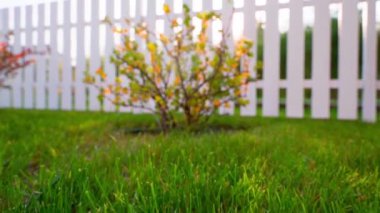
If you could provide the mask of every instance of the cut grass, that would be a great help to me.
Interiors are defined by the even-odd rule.
[[[182,131],[175,131],[166,136],[158,134],[125,134],[126,129],[153,123],[154,119],[147,115],[140,115],[89,113],[0,110],[0,211],[63,212],[86,212],[90,211],[111,212],[216,212],[281,212],[326,212],[380,212],[380,126],[354,122],[270,119],[256,118],[218,117],[211,122],[213,126],[236,127],[229,131],[204,131],[193,133]]]

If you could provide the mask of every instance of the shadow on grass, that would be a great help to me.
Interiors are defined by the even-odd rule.
[[[205,134],[210,133],[229,132],[244,131],[258,127],[263,125],[260,119],[248,118],[250,117],[245,118],[237,116],[213,116],[208,122],[202,123],[196,126],[191,127],[187,127],[184,121],[180,117],[177,127],[170,130],[170,132],[184,132],[196,134]],[[113,129],[117,131],[121,131],[127,135],[139,135],[144,134],[153,135],[164,134],[158,123],[155,119],[153,115],[135,115],[133,123],[129,123],[126,121],[120,121],[113,124]]]

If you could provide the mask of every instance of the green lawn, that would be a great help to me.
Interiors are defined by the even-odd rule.
[[[19,111],[13,110],[0,110],[0,211],[57,212],[153,212],[253,212],[380,212],[380,124],[373,125],[356,122],[297,120],[227,117],[219,117],[212,122],[214,126],[224,127],[218,131],[205,130],[195,133],[176,131],[166,136],[157,134],[129,134],[131,128],[146,125],[153,122],[152,117],[145,115],[128,115],[92,113]]]

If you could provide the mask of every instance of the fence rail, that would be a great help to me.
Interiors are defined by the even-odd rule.
[[[377,52],[378,32],[376,18],[376,0],[290,0],[285,3],[280,3],[276,0],[268,0],[263,4],[257,5],[255,0],[240,0],[243,6],[232,10],[232,5],[226,0],[202,0],[198,1],[182,0],[186,4],[200,3],[202,10],[217,10],[225,17],[222,24],[226,25],[231,12],[241,15],[242,34],[249,39],[258,40],[258,28],[260,24],[256,14],[261,13],[265,15],[263,70],[263,78],[249,85],[248,97],[250,104],[239,111],[244,116],[254,116],[258,114],[258,105],[261,104],[263,116],[280,116],[280,106],[285,105],[287,118],[300,118],[305,116],[305,102],[309,101],[313,118],[331,118],[331,90],[337,90],[337,103],[338,118],[351,120],[360,119],[374,123],[377,119],[380,82],[377,72]],[[15,51],[20,51],[24,46],[42,49],[49,45],[51,52],[48,56],[36,56],[36,64],[23,69],[16,78],[9,81],[11,90],[0,89],[0,108],[48,109],[53,110],[95,110],[116,111],[115,107],[108,103],[101,104],[98,100],[96,89],[87,86],[82,82],[85,69],[92,73],[103,64],[111,80],[116,77],[116,68],[107,60],[117,42],[112,30],[102,22],[104,17],[100,17],[101,10],[116,23],[122,24],[123,17],[135,19],[145,18],[150,26],[164,32],[168,29],[161,11],[157,13],[161,6],[157,2],[164,2],[174,7],[174,0],[157,1],[153,0],[91,0],[91,6],[84,0],[64,0],[63,4],[56,2],[40,4],[36,7],[28,6],[0,9],[0,32],[14,31],[13,47]],[[339,58],[338,79],[331,79],[331,12],[330,7],[334,3],[340,7]],[[307,6],[313,8],[312,38],[312,75],[310,80],[305,78],[305,31],[304,10]],[[285,9],[289,11],[289,18],[287,34],[287,54],[286,79],[280,78],[280,46],[279,11]],[[253,76],[257,61],[256,57],[250,64]],[[306,90],[311,91],[310,101],[304,96]],[[220,113],[233,113],[235,109],[224,109]],[[92,12],[88,21],[85,17],[86,9]],[[286,99],[282,100],[281,90],[286,90]],[[142,112],[134,109],[120,109],[124,111]],[[76,21],[72,22],[71,13],[75,13]],[[358,36],[361,29],[363,36],[362,42]],[[100,1],[106,2],[106,8],[102,8]],[[120,13],[122,18],[115,17],[115,13]],[[210,31],[210,36],[215,38],[216,34]],[[359,67],[360,55],[363,62]],[[181,16],[178,10],[174,16]],[[361,41],[363,45],[361,54],[360,47]],[[359,22],[363,27],[359,29]],[[232,39],[229,45],[233,45]],[[104,47],[99,44],[104,43]]]

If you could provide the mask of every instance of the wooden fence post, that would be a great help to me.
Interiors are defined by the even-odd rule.
[[[319,0],[315,2],[315,20],[313,32],[312,76],[312,117],[319,119],[326,119],[330,117],[330,55],[331,47],[330,43],[331,39],[331,21],[329,7],[330,0]]]
[[[363,23],[364,31],[364,59],[363,82],[363,105],[362,103],[363,120],[367,122],[376,122],[377,118],[377,109],[376,88],[377,72],[376,74],[377,58],[377,40],[376,17],[376,0],[367,0],[367,6],[363,14],[364,19]]]
[[[279,73],[280,59],[279,55],[280,51],[280,35],[279,31],[278,20],[279,7],[277,1],[267,1],[266,6],[266,24],[264,35],[265,36],[264,41],[264,70],[263,77],[264,81],[263,94],[263,115],[265,116],[274,117],[279,116],[279,79],[280,71]]]
[[[249,61],[249,67],[250,75],[255,78],[256,76],[255,69],[257,58],[257,45],[256,47],[257,41],[257,24],[255,15],[256,11],[255,2],[254,0],[245,0],[244,5],[244,36],[248,39],[254,41],[253,54],[254,52],[254,58]],[[247,90],[247,100],[249,100],[249,104],[241,108],[241,115],[246,116],[255,116],[257,113],[257,92],[255,82],[251,82],[253,83],[249,83]]]
[[[305,41],[303,21],[303,0],[290,0],[290,25],[288,35],[288,43],[287,50],[288,54],[287,69],[287,77],[288,81],[287,90],[287,96],[286,98],[287,102],[286,107],[287,117],[298,118],[302,118],[304,115],[304,62]]]
[[[359,14],[357,6],[358,6],[358,0],[352,0],[348,1],[343,1],[342,21],[339,44],[339,75],[338,114],[339,119],[347,119],[352,120],[358,118],[358,76],[359,56],[358,52],[359,44]]]

